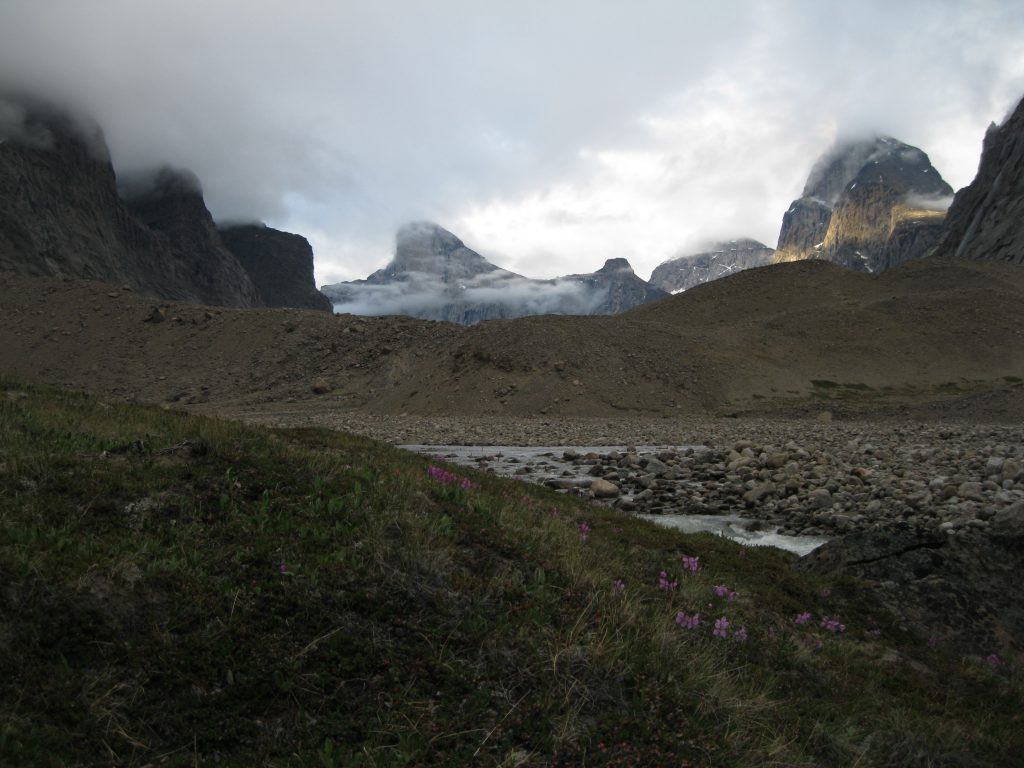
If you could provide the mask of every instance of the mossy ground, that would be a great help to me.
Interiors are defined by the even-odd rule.
[[[273,431],[0,381],[0,764],[7,766],[128,765],[412,766],[420,765],[708,766],[1012,766],[1024,752],[1021,679],[1015,670],[958,658],[898,630],[899,618],[882,614],[861,585],[797,574],[784,552],[749,549],[709,536],[685,536],[519,483],[444,467],[473,486],[428,474],[430,460],[347,434],[320,430]],[[702,615],[696,630],[676,626],[677,611]],[[825,616],[841,619],[846,632],[830,632],[819,623]],[[727,639],[711,635],[719,616],[731,622]],[[682,555],[700,557],[700,572],[684,570]],[[738,593],[733,601],[713,594],[719,583]],[[806,610],[814,618],[799,626],[793,618]],[[661,570],[676,589],[658,588]]]

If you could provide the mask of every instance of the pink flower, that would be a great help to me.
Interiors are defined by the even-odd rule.
[[[696,573],[700,571],[699,557],[695,556],[683,555],[681,558],[684,570],[686,570],[692,573]]]
[[[581,541],[586,541],[591,528],[585,521],[578,526]]]
[[[668,573],[664,570],[660,572],[658,582],[658,588],[663,590],[670,591],[675,591],[678,585],[678,580],[669,580]]]
[[[840,623],[838,619],[834,618],[823,617],[821,621],[820,626],[828,631],[836,633],[845,632],[846,626]]]
[[[461,489],[467,490],[472,489],[475,485],[467,478],[463,478],[460,483]]]
[[[812,615],[808,612],[803,612],[798,615],[795,619],[795,623],[800,625],[805,624],[811,619]]]
[[[724,616],[717,619],[714,626],[713,635],[722,638],[726,638],[728,634],[729,621]]]
[[[731,601],[738,597],[738,593],[729,589],[730,588],[723,584],[714,586],[713,590],[716,595],[720,597],[724,597],[728,600]]]
[[[694,629],[698,627],[699,623],[699,614],[689,615],[681,611],[677,613],[676,622],[680,627],[687,629]]]
[[[1003,661],[998,655],[993,653],[985,657],[984,661],[993,667],[997,667],[1002,665]]]
[[[741,628],[735,631],[733,635],[734,640],[741,643],[746,641],[748,636],[745,627],[741,627]]]
[[[621,578],[615,580],[612,585],[612,590],[614,594],[621,594],[625,589],[625,582]]]

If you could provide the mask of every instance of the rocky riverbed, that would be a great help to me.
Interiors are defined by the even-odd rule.
[[[648,514],[673,519],[743,521],[743,531],[774,531],[806,542],[822,536],[830,540],[794,563],[794,567],[826,573],[846,573],[865,581],[881,607],[900,617],[906,629],[968,655],[985,655],[998,648],[1002,658],[1018,658],[1024,645],[1024,605],[1017,588],[1024,562],[1024,430],[1017,426],[832,422],[824,419],[811,421],[708,420],[688,423],[621,422],[619,433],[652,440],[649,444],[596,445],[610,425],[587,422],[561,422],[552,430],[521,421],[506,430],[478,421],[475,436],[528,438],[523,441],[544,444],[544,438],[578,436],[577,448],[517,450],[477,447],[453,449],[450,458],[592,498],[632,514]],[[432,430],[414,430],[406,423],[400,434],[431,435]]]
[[[555,419],[448,419],[325,414],[311,423],[340,427],[398,444],[561,446],[585,446],[572,449],[546,449],[531,457],[521,456],[519,470],[504,472],[577,489],[627,511],[642,514],[739,514],[778,526],[785,534],[834,537],[860,531],[938,532],[948,536],[987,530],[998,518],[1024,519],[1024,426],[833,421],[826,418],[793,420],[747,419]],[[499,459],[496,451],[479,448],[482,469]]]

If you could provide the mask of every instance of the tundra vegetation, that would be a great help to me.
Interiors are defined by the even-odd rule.
[[[539,488],[462,469],[337,431],[264,429],[157,408],[105,403],[93,397],[0,381],[0,764],[7,766],[123,765],[416,766],[428,765],[535,766],[1016,766],[1024,749],[1021,674],[1013,659],[960,657],[936,639],[911,635],[856,582],[794,572],[793,556],[773,549],[748,549],[709,535],[684,535]]]

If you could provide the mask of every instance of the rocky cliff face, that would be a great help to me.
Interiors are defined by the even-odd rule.
[[[235,256],[224,246],[212,217],[204,202],[198,179],[190,172],[164,168],[144,178],[134,179],[120,186],[128,210],[160,239],[171,257],[167,261],[168,285],[183,286],[201,303],[237,306],[258,306],[260,302],[256,286]]]
[[[715,244],[705,251],[677,256],[664,262],[653,270],[650,281],[651,285],[669,293],[675,294],[696,286],[743,270],[771,264],[774,250],[758,241],[750,239],[739,239]]]
[[[0,97],[0,269],[40,276],[56,276],[128,283],[145,291],[154,288],[159,269],[148,269],[144,255],[158,247],[152,235],[129,215],[118,198],[113,170],[99,127],[26,97]]]
[[[238,260],[255,285],[261,306],[303,308],[332,311],[331,301],[315,288],[313,251],[308,241],[302,236],[277,230],[261,224],[221,227],[218,231],[225,246]]]
[[[953,192],[922,151],[887,136],[875,139],[838,145],[815,164],[800,198],[794,202],[784,216],[774,261],[781,262],[813,258],[827,260],[858,271],[878,272],[909,259],[923,257],[937,241],[943,208]]]
[[[402,314],[424,319],[441,320],[469,325],[492,319],[504,319],[543,314],[614,314],[667,295],[636,276],[626,259],[610,259],[595,273],[570,275],[552,280],[533,280],[500,268],[465,246],[455,235],[432,223],[418,222],[401,227],[397,234],[395,258],[386,266],[365,279],[325,286],[322,291],[334,304],[335,312],[368,315]]]
[[[253,278],[272,284],[277,278],[254,269],[252,276],[225,246],[204,202],[198,180],[187,172],[166,169],[118,184],[101,130],[95,123],[22,95],[0,95],[0,269],[33,275],[97,280],[125,285],[157,297],[217,305],[245,307],[264,304]],[[310,292],[315,290],[311,269],[302,265],[301,278],[292,276],[289,285],[307,279]]]
[[[992,125],[986,133],[977,176],[971,184],[958,192],[948,212],[946,233],[936,249],[937,254],[968,258],[1000,260],[1018,264],[1024,264],[1024,191],[1024,99],[1001,126]]]

